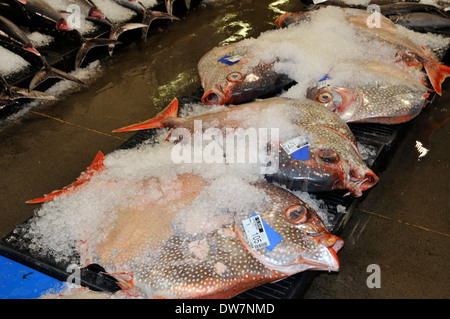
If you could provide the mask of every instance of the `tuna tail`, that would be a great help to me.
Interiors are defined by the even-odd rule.
[[[142,39],[146,39],[150,25],[154,20],[159,19],[165,19],[178,20],[180,19],[176,17],[171,14],[158,11],[153,11],[149,9],[145,8],[145,6],[141,3],[139,4],[144,7],[143,8],[143,19],[142,23],[146,25],[145,26],[142,31]]]
[[[65,187],[61,190],[55,191],[49,194],[44,195],[44,197],[39,198],[28,201],[25,203],[41,203],[53,200],[55,197],[73,192],[77,188],[81,185],[90,180],[96,172],[100,172],[105,168],[104,163],[104,156],[102,152],[98,152],[93,162],[87,170],[80,175],[75,182],[70,185]]]
[[[44,65],[35,75],[31,81],[29,85],[29,91],[32,91],[36,86],[50,78],[56,78],[68,80],[76,83],[82,85],[87,86],[84,82],[74,76],[67,73],[61,70],[55,68],[49,65],[46,61],[44,57],[41,57]]]
[[[171,118],[177,118],[178,108],[178,100],[174,99],[168,106],[165,110],[155,117],[146,121],[115,130],[112,132],[123,132],[141,130],[155,128],[161,128],[165,127],[164,120]]]
[[[112,56],[115,45],[119,43],[118,40],[119,36],[123,33],[127,31],[139,28],[146,28],[148,24],[140,23],[113,23],[111,22],[106,18],[101,21],[103,21],[110,26],[111,30],[110,31],[109,40],[114,41],[114,43],[109,43],[108,46],[108,51],[110,56]]]
[[[442,89],[441,87],[446,78],[450,76],[450,67],[439,63],[433,59],[432,58],[430,63],[424,63],[424,67],[425,69],[431,84],[434,90],[440,95],[442,94]]]
[[[103,38],[88,38],[90,39],[83,38],[82,44],[77,54],[75,64],[75,68],[79,68],[84,60],[89,50],[90,50],[95,47],[111,45],[115,45],[121,43],[119,42],[120,41]]]

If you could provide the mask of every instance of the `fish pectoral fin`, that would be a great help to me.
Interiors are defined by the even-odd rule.
[[[60,195],[69,193],[73,191],[81,185],[90,180],[95,173],[101,171],[105,168],[104,163],[104,154],[100,151],[99,151],[93,161],[91,165],[79,176],[75,182],[68,186],[67,186],[60,190],[54,191],[52,193],[44,195],[43,197],[27,201],[26,203],[41,203],[53,200],[56,197],[60,196]]]
[[[32,91],[36,86],[50,78],[56,78],[68,80],[84,86],[86,86],[86,84],[81,80],[76,77],[56,68],[52,67],[46,63],[45,63],[43,67],[37,72],[31,81],[29,85],[29,91]]]
[[[143,122],[118,129],[112,132],[121,132],[141,130],[155,128],[162,128],[167,126],[162,122],[169,118],[177,118],[178,110],[178,100],[175,98],[168,106],[165,110],[155,117]]]

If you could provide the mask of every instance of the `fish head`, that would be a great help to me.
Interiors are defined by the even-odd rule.
[[[231,46],[219,47],[215,48],[203,56],[199,61],[198,68],[200,78],[204,92],[202,99],[203,104],[210,105],[238,104],[249,101],[261,96],[270,94],[287,86],[294,82],[287,75],[274,72],[273,67],[274,62],[256,62],[248,55],[246,50],[236,46],[236,44]]]
[[[264,188],[274,201],[265,210],[257,212],[268,236],[270,245],[262,248],[255,249],[251,248],[246,232],[242,226],[242,222],[236,221],[235,231],[240,240],[253,257],[257,259],[268,268],[286,274],[291,275],[304,270],[316,270],[339,271],[339,262],[337,253],[343,245],[343,240],[329,232],[321,219],[314,210],[305,202],[296,197],[293,193],[269,183]],[[242,216],[237,215],[239,220]]]
[[[370,188],[378,182],[378,178],[374,172],[369,168],[365,164],[362,160],[356,145],[336,130],[328,127],[314,127],[314,133],[309,136],[310,143],[308,151],[308,156],[301,159],[293,159],[293,154],[288,154],[280,145],[278,158],[279,166],[278,171],[273,174],[265,176],[270,181],[274,181],[286,186],[290,189],[311,192],[322,192],[345,189],[349,191],[353,196],[358,197],[362,195],[362,192]]]
[[[338,87],[325,86],[321,87],[308,88],[306,97],[319,103],[332,111],[345,121],[350,121],[355,116],[362,106],[363,100],[363,95],[361,89],[357,88],[352,89],[343,87]]]
[[[72,31],[73,29],[64,18],[60,18],[57,22],[56,25],[56,29],[62,31]]]

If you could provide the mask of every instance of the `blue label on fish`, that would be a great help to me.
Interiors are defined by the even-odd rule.
[[[292,159],[297,160],[309,160],[309,139],[306,137],[296,137],[280,144],[285,151],[288,155],[292,155]]]
[[[225,56],[219,59],[218,62],[221,62],[225,64],[230,66],[240,61],[240,57],[236,56],[233,57],[226,55]]]
[[[297,160],[309,160],[309,146],[307,145],[292,153],[292,159]]]
[[[283,238],[272,228],[258,215],[255,212],[250,218],[243,221],[243,227],[252,248],[254,249],[265,248],[269,251],[273,250]]]

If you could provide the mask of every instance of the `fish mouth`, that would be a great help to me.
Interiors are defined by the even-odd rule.
[[[212,89],[208,91],[203,95],[202,100],[203,104],[208,105],[221,105],[226,104],[227,100],[224,94],[218,90],[214,89]]]
[[[67,21],[63,18],[62,18],[60,19],[59,19],[56,25],[56,29],[58,30],[65,31],[71,31],[74,29],[68,25]]]
[[[347,187],[353,196],[358,197],[362,195],[362,192],[367,190],[374,186],[378,181],[379,179],[377,175],[371,171],[365,171],[362,176],[358,175],[354,170],[350,170],[350,180]]]

